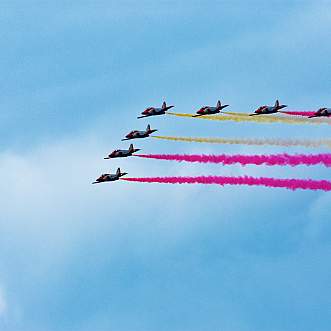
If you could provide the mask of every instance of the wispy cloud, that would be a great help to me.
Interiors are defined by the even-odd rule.
[[[7,311],[7,303],[4,292],[2,288],[0,288],[0,319],[5,316],[5,315]]]

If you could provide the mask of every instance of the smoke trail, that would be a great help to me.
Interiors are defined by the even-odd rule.
[[[238,113],[224,112],[224,115],[208,115],[195,117],[193,118],[201,119],[219,121],[227,121],[244,122],[267,123],[275,123],[298,124],[331,124],[331,122],[326,119],[322,119],[316,118],[312,119],[306,118],[295,118],[267,115],[249,116],[249,114],[242,113]],[[177,113],[169,112],[168,115],[180,117],[192,117],[195,115],[189,114]]]
[[[152,138],[172,141],[193,142],[203,143],[224,144],[235,144],[252,145],[256,145],[263,146],[261,145],[282,146],[286,147],[295,146],[310,147],[314,148],[319,147],[324,147],[331,148],[331,140],[324,139],[318,140],[282,139],[252,139],[222,138],[203,138],[185,137],[163,136],[151,136]]]
[[[269,123],[276,122],[280,123],[301,124],[307,124],[307,123],[311,124],[317,123],[318,124],[326,124],[329,122],[324,118],[320,118],[316,119],[316,122],[314,119],[314,123],[311,122],[311,119],[305,118],[294,118],[274,115],[270,114],[260,115],[249,116],[251,115],[246,113],[230,112],[221,112],[224,114],[237,117],[244,118],[253,118],[254,121],[261,122]],[[290,115],[299,115],[307,117],[314,114],[314,112],[308,112],[286,111],[279,111],[279,113],[282,113]],[[303,115],[303,114],[307,114],[308,115]],[[215,116],[218,117],[220,116]]]
[[[302,116],[307,117],[312,116],[316,113],[315,112],[309,111],[280,111],[280,113],[288,114],[289,115]]]
[[[331,167],[331,154],[320,154],[312,155],[298,154],[294,155],[284,154],[258,155],[228,155],[224,154],[218,155],[190,155],[168,154],[136,154],[133,156],[144,158],[164,160],[171,160],[180,162],[184,161],[188,162],[211,163],[216,163],[225,165],[229,165],[238,163],[243,166],[248,164],[273,166],[276,165],[286,166],[287,165],[291,166],[304,165],[310,166],[314,165],[321,164],[327,167]]]
[[[300,189],[307,190],[316,190],[331,191],[331,181],[323,180],[301,179],[282,179],[262,177],[259,178],[247,176],[236,177],[214,176],[200,176],[198,177],[156,177],[134,178],[121,178],[121,180],[129,181],[133,182],[154,183],[184,184],[215,184],[223,186],[226,185],[237,185],[260,186],[279,188],[284,188],[292,190]]]

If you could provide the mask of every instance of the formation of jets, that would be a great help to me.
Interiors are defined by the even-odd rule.
[[[138,119],[146,117],[164,115],[170,109],[175,106],[167,106],[165,100],[160,108],[156,107],[147,107],[141,114],[142,116],[137,117]],[[228,104],[222,105],[220,100],[218,100],[216,106],[204,106],[199,109],[193,117],[209,115],[221,113],[223,109],[229,106]],[[277,99],[274,106],[263,105],[256,109],[250,116],[273,114],[288,106],[280,104]],[[134,130],[128,133],[122,141],[149,137],[153,133],[157,131],[157,129],[152,129],[148,123],[146,130],[142,131]],[[133,148],[135,147],[131,143],[128,150],[121,150],[119,149],[115,150],[103,159],[109,159],[126,157],[131,156],[140,149]],[[128,173],[122,172],[119,167],[115,174],[103,174],[92,183],[94,184],[118,180]],[[331,108],[320,108],[312,115],[308,118],[319,117],[331,117]]]

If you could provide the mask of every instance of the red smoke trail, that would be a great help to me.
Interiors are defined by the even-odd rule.
[[[228,165],[238,163],[241,165],[245,165],[249,164],[260,165],[264,164],[268,166],[281,165],[281,166],[290,165],[288,166],[306,165],[310,166],[313,165],[322,164],[327,167],[331,167],[331,154],[322,154],[308,155],[302,154],[290,155],[286,154],[256,155],[228,155],[224,154],[218,155],[182,155],[176,154],[172,155],[168,154],[137,154],[134,156],[138,157],[165,160],[184,161],[188,162],[211,163],[219,163],[224,165]]]
[[[258,178],[246,176],[238,177],[210,176],[201,176],[197,177],[156,177],[134,178],[121,178],[121,180],[129,181],[133,182],[154,183],[183,184],[217,184],[222,186],[227,185],[237,185],[262,186],[278,188],[284,188],[292,190],[300,189],[309,190],[316,190],[331,191],[331,182],[324,180],[300,179],[282,179],[262,177]]]
[[[279,111],[282,113],[290,115],[302,116],[307,117],[312,116],[316,113],[315,112],[309,111]]]

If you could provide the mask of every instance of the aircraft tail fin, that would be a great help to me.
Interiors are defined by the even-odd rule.
[[[150,131],[151,129],[150,124],[148,124],[146,130],[146,131]]]
[[[279,107],[280,103],[279,105],[279,100],[276,100],[275,103],[274,107],[275,105],[275,107]]]
[[[218,100],[216,106],[216,107],[220,109],[222,105],[221,106],[221,102],[222,101]]]
[[[121,173],[121,171],[119,167],[116,172],[116,175],[120,175]]]
[[[166,106],[166,102],[164,101],[162,105],[162,109],[164,109],[168,106]]]
[[[133,144],[130,144],[129,151],[129,152],[133,152],[134,148]]]

